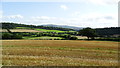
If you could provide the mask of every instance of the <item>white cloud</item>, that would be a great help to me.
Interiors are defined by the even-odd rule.
[[[71,14],[72,15],[70,16],[77,17],[81,16],[81,12],[79,11],[75,11],[75,12]]]
[[[118,22],[118,16],[117,15],[119,14],[115,13],[117,14],[112,13],[114,14],[109,14],[95,13],[88,13],[90,14],[83,15],[79,17],[73,18],[72,17],[71,21],[76,23],[81,26],[95,27],[111,27],[119,25],[118,24],[117,20]]]
[[[26,22],[30,23],[31,21],[31,23],[37,25],[44,24],[48,24],[46,23],[51,24],[63,24],[63,20],[65,19],[61,18],[53,17],[45,16],[33,16],[35,17],[31,17],[30,19],[23,21]],[[35,23],[33,23],[33,22],[34,22]]]
[[[69,8],[65,5],[60,5],[60,9],[61,8],[65,10],[67,10]]]
[[[117,19],[118,21],[117,14],[107,14],[95,13],[91,13],[89,14],[83,15],[79,17],[71,18],[59,18],[55,17],[43,16],[39,16],[33,17],[28,21],[26,22],[32,22],[30,23],[35,22],[33,24],[39,25],[42,24],[51,24],[66,25],[76,26],[83,27],[90,27],[94,28],[105,27],[113,27],[118,25]]]
[[[34,16],[36,17],[32,17],[32,19],[37,21],[42,20],[51,20],[58,19],[56,17],[52,17],[44,16]]]
[[[2,13],[3,13],[1,9],[0,11],[0,18],[2,18]]]
[[[2,20],[2,16],[3,12],[4,11],[0,10],[0,23]]]
[[[117,23],[118,19],[117,14],[109,14],[95,13],[88,13],[90,14],[86,14],[79,17],[69,18],[59,18],[55,17],[43,16],[39,16],[33,17],[30,19],[26,21],[23,22],[27,22],[30,23],[31,21],[31,24],[39,25],[42,24],[50,24],[65,25],[69,25],[73,26],[86,27],[98,28],[103,27],[115,27],[116,26],[117,28],[118,22]]]
[[[18,14],[16,15],[10,15],[4,16],[3,14],[2,19],[2,21],[7,22],[5,21],[14,22],[20,22],[24,21],[24,19],[22,15]]]
[[[86,1],[96,5],[111,5],[116,4],[117,5],[119,1],[120,0],[88,0]]]
[[[13,19],[19,19],[17,18],[22,19],[23,17],[23,16],[19,14],[18,14],[16,15],[15,15],[3,16],[4,18]]]
[[[42,16],[36,16],[29,18],[25,20],[26,19],[22,19],[22,21],[20,20],[16,20],[26,24],[32,24],[37,25],[46,24],[50,24],[65,25],[75,26],[82,27],[90,27],[94,28],[107,27],[113,27],[118,26],[118,21],[117,23],[118,19],[118,18],[117,14],[118,16],[117,12],[116,14],[109,14],[95,13],[91,13],[87,14],[80,16],[72,18],[62,18],[56,17]],[[13,17],[11,18],[15,18],[17,17]]]

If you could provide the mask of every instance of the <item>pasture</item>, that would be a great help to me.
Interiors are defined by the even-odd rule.
[[[32,30],[32,28],[22,27],[18,27],[15,29],[10,29],[11,32],[69,32],[67,31],[56,30],[52,30],[42,29],[37,29],[33,28]],[[0,32],[9,32],[5,29],[0,29]],[[68,31],[71,32],[76,32],[74,31]]]
[[[19,66],[17,65],[24,66],[117,66],[118,64],[118,44],[119,42],[100,41],[88,41],[70,40],[2,40],[2,45],[3,49],[2,54],[3,52],[2,59],[2,64],[5,66]]]
[[[53,30],[41,29],[35,29],[38,31],[50,32],[66,32],[64,31],[57,30]]]

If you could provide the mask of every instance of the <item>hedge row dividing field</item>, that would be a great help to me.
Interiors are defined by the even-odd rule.
[[[2,64],[5,66],[12,66],[16,65],[23,66],[117,66],[118,64],[118,44],[119,42],[100,41],[90,41],[68,40],[2,40],[3,54],[3,60]]]

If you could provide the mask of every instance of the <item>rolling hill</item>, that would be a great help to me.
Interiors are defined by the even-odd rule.
[[[78,27],[65,25],[58,25],[50,24],[46,24],[41,26],[48,26],[55,27],[68,28],[73,29],[78,31],[79,30],[83,29],[83,27]]]

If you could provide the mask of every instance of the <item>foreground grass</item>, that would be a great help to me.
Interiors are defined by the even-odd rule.
[[[76,41],[70,40],[72,41],[66,40],[4,40],[2,41],[3,45],[3,60],[2,64],[6,66],[12,65],[29,66],[117,66],[118,64],[118,42],[114,42],[98,41]]]

